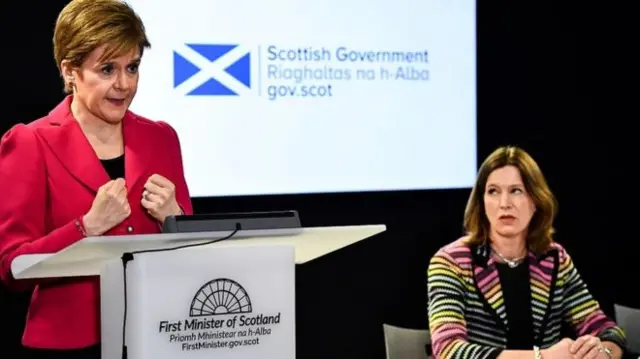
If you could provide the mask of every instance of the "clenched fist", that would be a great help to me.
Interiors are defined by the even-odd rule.
[[[157,174],[153,174],[145,184],[144,187],[143,197],[141,201],[142,206],[146,209],[151,216],[161,223],[163,223],[167,216],[174,215],[179,215],[183,213],[177,202],[175,194],[175,186],[169,179]]]
[[[110,181],[100,187],[89,211],[83,218],[83,223],[88,236],[94,236],[101,235],[109,230],[119,224],[131,214],[131,209],[127,197],[127,191],[124,179],[118,177],[118,179]]]

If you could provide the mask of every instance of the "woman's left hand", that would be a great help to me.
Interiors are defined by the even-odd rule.
[[[147,181],[144,186],[143,197],[141,201],[142,206],[147,210],[149,214],[161,223],[164,223],[165,217],[172,215],[178,215],[182,214],[182,211],[176,200],[175,191],[175,185],[168,179],[160,175],[154,173]]]
[[[609,359],[608,355],[602,351],[603,347],[601,342],[599,338],[591,335],[585,335],[575,340],[570,349],[571,353],[575,359]]]

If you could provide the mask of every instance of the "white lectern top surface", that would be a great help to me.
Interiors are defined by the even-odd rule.
[[[230,231],[208,232],[112,236],[88,237],[56,253],[50,254],[34,254],[18,256],[14,260],[11,267],[14,278],[19,279],[99,275],[105,262],[121,257],[123,253],[157,249],[168,249],[185,245],[201,243],[230,236]],[[297,264],[305,263],[380,233],[386,230],[385,225],[366,225],[360,226],[319,227],[284,230],[254,230],[238,231],[233,237],[207,245],[185,248],[179,250],[197,250],[204,247],[279,245],[291,245],[295,247],[295,260]]]

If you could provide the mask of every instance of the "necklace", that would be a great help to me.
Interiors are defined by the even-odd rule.
[[[500,253],[494,249],[492,247],[492,251],[500,257],[510,268],[513,268],[517,267],[526,256],[524,256],[517,258],[513,259],[509,259],[504,256]]]

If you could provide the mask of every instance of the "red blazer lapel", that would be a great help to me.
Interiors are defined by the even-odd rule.
[[[62,165],[79,181],[95,192],[103,185],[110,180],[93,149],[86,138],[79,125],[70,112],[71,96],[69,96],[48,114],[47,119],[50,125],[38,129],[38,132],[49,147],[51,151],[59,160]]]
[[[155,143],[149,138],[150,133],[145,124],[140,121],[133,113],[127,111],[123,120],[123,132],[125,148],[125,178],[128,189],[134,188],[141,181],[146,181],[150,174],[146,171],[152,161],[157,160],[152,157],[154,153],[153,150],[154,146],[162,147],[162,143]]]
[[[69,96],[52,111],[47,118],[49,125],[38,130],[44,140],[66,169],[79,181],[95,192],[110,179],[107,173],[71,112],[70,107],[72,96]],[[123,119],[123,128],[125,163],[125,180],[128,188],[132,189],[141,181],[146,181],[151,174],[147,171],[150,162],[154,161],[153,146],[162,146],[162,143],[154,143],[148,125],[138,119],[136,115],[128,110]]]

